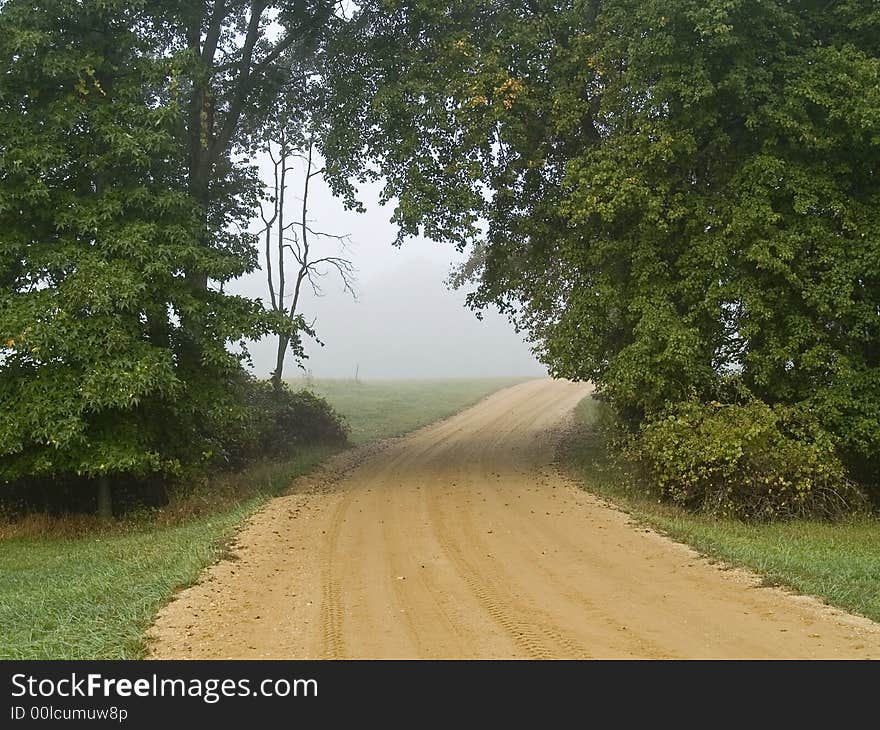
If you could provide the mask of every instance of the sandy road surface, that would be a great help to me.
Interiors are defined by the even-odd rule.
[[[748,573],[714,567],[687,548],[630,523],[626,516],[572,485],[552,468],[554,429],[588,391],[588,386],[540,379],[500,391],[461,414],[385,445],[344,454],[319,474],[298,483],[292,494],[274,500],[239,534],[233,559],[211,567],[198,585],[183,591],[161,612],[151,632],[152,658],[327,658],[880,657],[880,629],[875,623],[825,607],[815,600],[763,587]]]

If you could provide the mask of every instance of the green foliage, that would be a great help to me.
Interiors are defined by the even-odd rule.
[[[139,474],[172,466],[156,449],[155,432],[139,430],[135,413],[147,399],[173,399],[182,389],[169,352],[144,338],[143,311],[155,309],[169,293],[160,280],[179,241],[186,242],[191,213],[185,196],[175,189],[174,170],[154,163],[174,148],[169,129],[176,112],[172,104],[145,109],[146,80],[155,70],[139,52],[125,22],[131,18],[120,3],[78,8],[61,0],[35,8],[25,3],[5,2],[0,18],[3,72],[0,76],[0,280],[0,394],[5,416],[0,425],[0,478],[61,473],[94,474],[121,471]]]
[[[161,472],[144,476],[120,470],[109,475],[117,516],[147,506],[164,506],[169,494],[187,484],[202,482],[206,471],[227,471],[244,468],[260,461],[291,460],[301,451],[319,447],[332,450],[347,445],[348,428],[345,421],[326,399],[306,390],[293,391],[286,385],[277,391],[270,383],[241,374],[224,385],[225,394],[219,394],[213,399],[214,407],[203,411],[204,419],[188,434],[181,434],[182,443],[177,452],[187,457],[173,475]],[[20,476],[0,484],[0,518],[19,518],[30,513],[60,514],[93,511],[95,507],[94,483],[89,474],[64,474]],[[178,433],[181,423],[169,423],[167,433]],[[197,454],[187,452],[197,444],[203,450]]]
[[[167,474],[210,459],[248,416],[237,391],[243,356],[230,353],[229,344],[278,331],[300,356],[304,322],[272,316],[258,303],[223,293],[225,284],[256,266],[255,242],[246,227],[260,194],[254,168],[247,160],[277,109],[314,129],[332,189],[357,208],[357,182],[382,179],[402,237],[421,233],[471,251],[458,279],[476,281],[472,306],[498,305],[528,334],[553,375],[592,380],[632,427],[693,394],[708,403],[733,371],[749,394],[769,404],[796,405],[816,411],[854,477],[875,485],[880,468],[880,152],[880,19],[871,0],[815,4],[806,0],[539,0],[522,4],[487,1],[364,0],[347,16],[328,0],[217,4],[132,0],[8,0],[0,5],[0,397],[6,416],[0,424],[0,479]]]
[[[835,518],[865,506],[864,496],[849,482],[830,438],[811,415],[789,407],[772,408],[756,400],[743,405],[703,404],[686,400],[645,425],[632,450],[634,456],[645,466],[649,479],[659,487],[662,497],[678,505],[717,516],[765,520],[795,517]]]

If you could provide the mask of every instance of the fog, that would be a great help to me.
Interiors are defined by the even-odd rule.
[[[290,355],[285,363],[285,377],[299,377],[307,372],[315,378],[420,378],[545,375],[545,370],[510,323],[494,311],[484,312],[482,321],[466,306],[464,291],[450,291],[444,283],[451,269],[463,257],[450,246],[440,246],[426,240],[412,239],[399,248],[392,245],[397,230],[389,221],[393,209],[378,205],[379,187],[362,188],[360,196],[368,211],[364,214],[348,211],[315,179],[309,202],[311,227],[334,234],[351,236],[345,251],[337,240],[323,239],[314,243],[318,256],[343,255],[356,266],[355,299],[345,290],[339,277],[331,269],[321,281],[322,297],[306,290],[299,310],[314,326],[323,346],[310,339],[305,342],[307,358],[300,370]],[[256,375],[267,376],[274,366],[276,343],[274,338],[248,344]],[[228,286],[226,290],[269,301],[265,272],[260,270]],[[288,212],[292,219],[301,200],[294,199]],[[296,180],[288,194],[293,198],[299,193]]]

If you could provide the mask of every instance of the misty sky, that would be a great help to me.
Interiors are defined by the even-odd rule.
[[[349,212],[314,178],[310,201],[310,217],[314,228],[336,234],[350,234],[352,243],[344,254],[357,267],[356,300],[344,291],[337,275],[331,271],[321,282],[325,295],[317,298],[308,291],[300,308],[307,320],[315,319],[315,327],[324,347],[308,340],[306,366],[314,377],[353,378],[357,369],[361,378],[467,377],[546,374],[545,369],[535,360],[521,335],[516,334],[510,322],[493,311],[486,311],[482,322],[464,304],[465,292],[448,290],[444,283],[454,262],[462,259],[453,248],[421,240],[410,240],[401,248],[394,248],[395,227],[388,221],[393,209],[378,206],[378,187],[362,188],[361,197],[368,210],[365,214]],[[272,338],[249,345],[257,375],[266,376],[274,366],[276,343]],[[228,290],[269,301],[265,275],[261,270],[234,283]],[[340,245],[331,239],[312,244],[324,255],[340,255]],[[284,375],[294,377],[304,374],[288,356]],[[300,181],[297,177],[287,195],[300,196]],[[296,199],[288,208],[290,216],[295,216]]]

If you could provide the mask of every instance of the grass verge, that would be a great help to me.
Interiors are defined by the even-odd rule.
[[[135,659],[143,657],[146,647],[143,634],[157,611],[179,588],[192,584],[206,566],[221,558],[236,528],[270,498],[283,492],[294,478],[308,472],[335,451],[323,446],[302,450],[295,459],[279,463],[258,463],[238,473],[219,475],[208,482],[176,493],[167,507],[128,516],[108,525],[88,516],[53,518],[37,515],[13,524],[0,524],[0,659]],[[364,382],[320,381],[311,384],[314,390],[327,397],[352,426],[352,442],[359,443],[397,435],[447,416],[516,381],[512,379],[482,379],[478,380]]]
[[[237,474],[224,475],[172,500],[166,508],[128,517],[108,526],[88,517],[52,518],[34,517],[17,526],[19,535],[0,542],[0,659],[131,659],[143,657],[146,646],[143,635],[158,608],[170,599],[175,590],[193,583],[203,568],[221,557],[236,527],[270,498],[284,491],[294,477],[304,474],[329,455],[330,449],[317,447],[300,452],[296,459],[285,462],[257,464]]]
[[[624,465],[614,463],[603,441],[599,426],[601,404],[589,397],[579,404],[575,412],[576,427],[565,441],[560,454],[562,460],[586,488],[613,501],[639,521],[648,524],[678,541],[689,544],[706,556],[753,570],[768,584],[779,585],[819,597],[828,603],[880,622],[880,520],[868,516],[834,523],[806,520],[771,523],[750,523],[699,516],[660,502],[650,490],[634,482]]]

